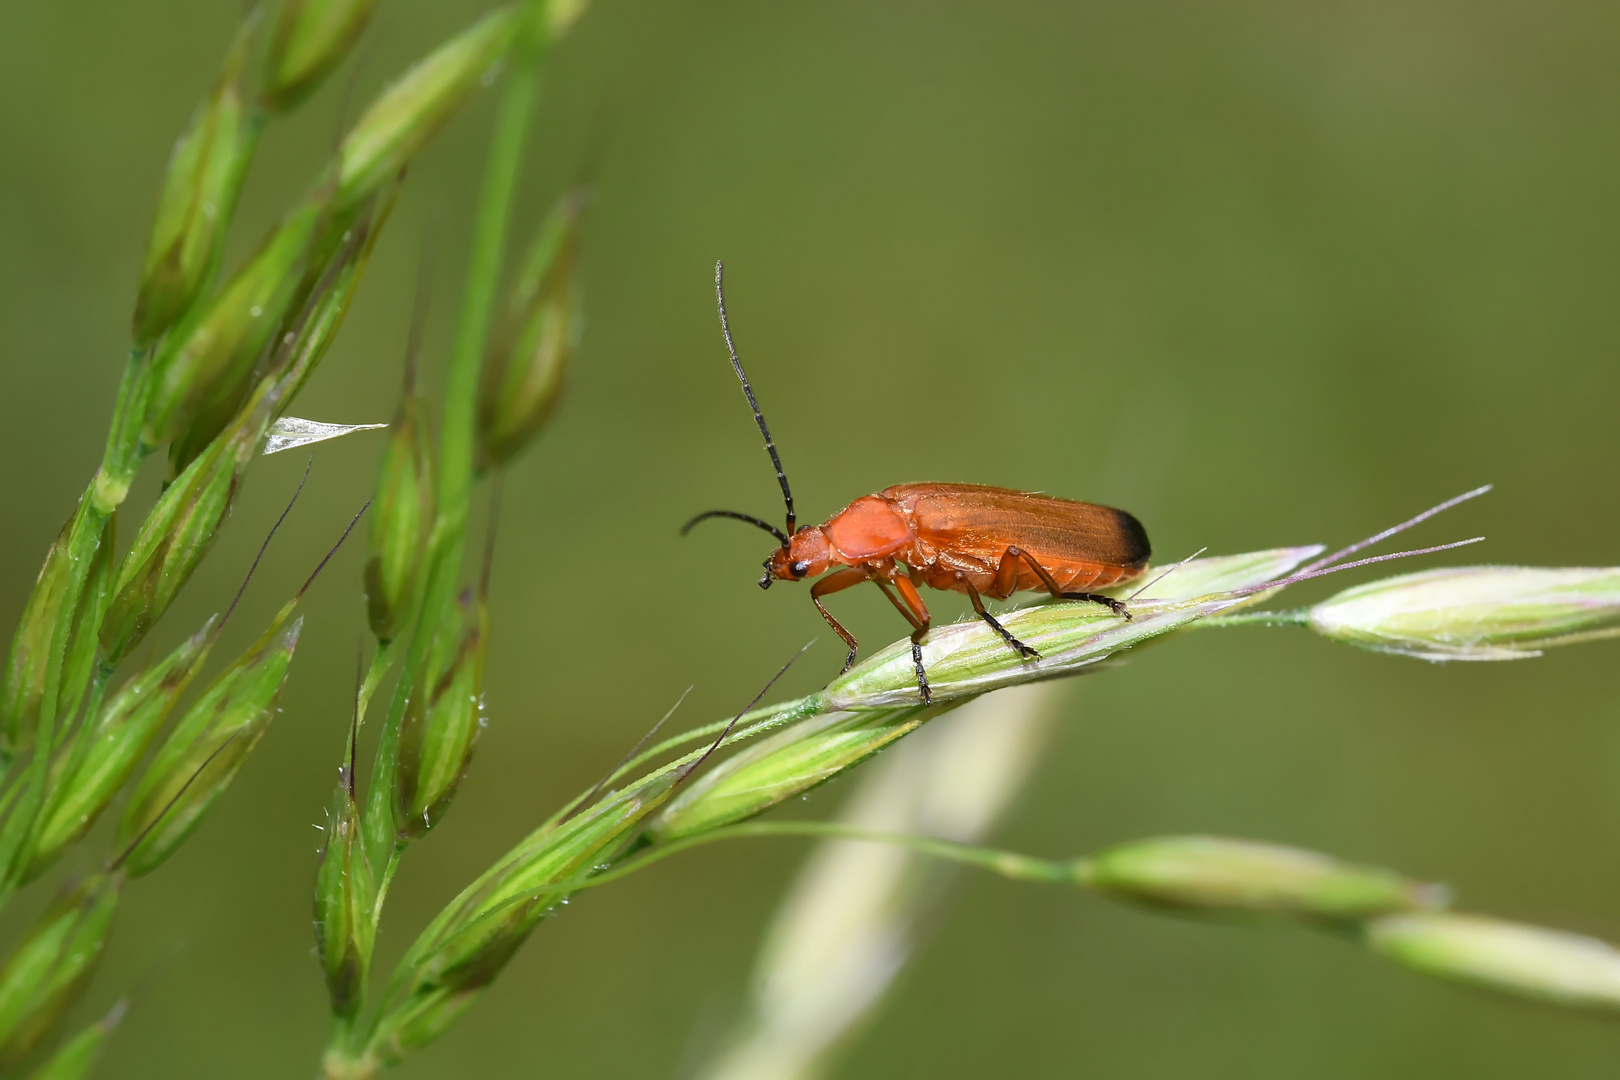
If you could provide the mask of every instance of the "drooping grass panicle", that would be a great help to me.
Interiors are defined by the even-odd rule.
[[[120,388],[101,466],[45,565],[0,683],[0,765],[31,752],[27,771],[0,789],[0,894],[8,894],[22,875],[35,875],[88,828],[134,771],[205,659],[225,620],[213,620],[168,656],[132,678],[103,710],[100,697],[115,669],[173,603],[215,538],[248,464],[333,339],[390,207],[401,169],[500,58],[520,27],[538,26],[542,36],[561,34],[582,4],[532,5],[525,22],[513,8],[484,20],[395,83],[345,138],[331,171],[218,290],[209,291],[239,190],[268,113],[289,109],[348,53],[374,6],[365,0],[293,1],[284,6],[265,69],[265,93],[254,99],[243,74],[258,20],[250,13],[230,50],[222,75],[199,109],[170,163],[137,300],[133,345]],[[190,707],[141,775],[122,833],[119,875],[147,872],[171,852],[228,782],[274,710],[300,623],[290,618],[298,597],[277,615],[267,633]],[[113,542],[116,514],[143,459],[168,441],[176,475],[120,561]],[[288,438],[312,442],[312,432],[298,431]],[[65,1058],[50,1069],[79,1068]]]
[[[836,822],[791,821],[744,824],[698,833],[670,846],[650,849],[607,872],[560,883],[558,888],[579,891],[603,885],[689,848],[732,838],[806,836],[898,845],[917,853],[973,866],[1016,881],[1076,886],[1152,909],[1239,921],[1289,920],[1323,928],[1354,941],[1414,971],[1519,998],[1583,1010],[1620,1013],[1620,949],[1590,937],[1488,917],[1448,911],[1451,890],[1379,868],[1357,865],[1303,849],[1222,837],[1163,837],[1121,844],[1089,858],[1049,860],[913,834],[880,831]]]

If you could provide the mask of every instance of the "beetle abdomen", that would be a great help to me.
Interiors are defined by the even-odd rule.
[[[885,489],[881,495],[898,506],[920,542],[937,551],[981,564],[993,572],[1010,544],[1029,552],[1066,592],[1106,587],[1135,577],[1147,564],[1152,552],[1144,528],[1131,514],[1112,508],[1008,489],[966,484],[904,484]],[[1042,588],[1037,575],[1026,567],[1020,570],[1017,589]]]

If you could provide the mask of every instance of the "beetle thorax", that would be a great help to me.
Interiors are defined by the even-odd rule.
[[[880,495],[869,495],[856,500],[826,523],[821,529],[839,561],[852,565],[908,555],[917,540],[916,534],[898,506],[893,501]]]

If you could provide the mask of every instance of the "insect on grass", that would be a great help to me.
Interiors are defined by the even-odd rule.
[[[798,581],[815,576],[810,597],[824,619],[850,648],[842,671],[847,673],[858,655],[858,641],[826,608],[821,598],[870,580],[912,625],[911,649],[919,692],[925,704],[932,700],[921,648],[932,621],[918,586],[967,594],[976,614],[1024,659],[1039,659],[1039,652],[1012,634],[983,606],[984,595],[1002,601],[1018,591],[1045,591],[1057,599],[1097,603],[1128,620],[1132,617],[1123,602],[1095,591],[1138,578],[1148,565],[1152,551],[1143,525],[1126,511],[1019,490],[959,483],[907,483],[856,499],[821,525],[798,526],[791,490],[774,443],[733,344],[723,294],[723,265],[717,262],[715,280],[719,316],[730,359],[762,435],[785,500],[785,528],[779,529],[752,515],[730,510],[709,510],[685,523],[682,536],[702,520],[719,517],[743,521],[770,533],[781,544],[764,562],[763,590],[777,580]]]

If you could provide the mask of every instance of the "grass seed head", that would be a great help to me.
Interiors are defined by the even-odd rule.
[[[917,706],[832,713],[801,721],[733,756],[691,782],[650,823],[646,834],[652,842],[663,843],[752,817],[835,776],[906,735],[945,709]]]
[[[227,786],[273,719],[302,623],[301,617],[287,624],[290,603],[265,634],[214,681],[178,722],[138,782],[120,824],[116,843],[123,851],[122,864],[133,877],[149,872],[176,850]]]
[[[1433,660],[1501,660],[1535,656],[1548,647],[1620,634],[1620,568],[1550,568],[1499,566],[1443,568],[1389,578],[1349,589],[1310,609],[1310,626],[1321,634],[1349,644]]]
[[[227,514],[244,470],[257,449],[265,421],[251,410],[244,413],[169,485],[148,515],[118,569],[101,629],[101,645],[107,664],[114,665],[127,656],[163,614],[207,552]]]
[[[1083,863],[1082,878],[1089,886],[1128,900],[1215,915],[1261,915],[1300,916],[1329,920],[1359,920],[1390,913],[1440,906],[1447,897],[1442,887],[1414,882],[1390,871],[1356,865],[1297,848],[1217,837],[1181,836],[1130,842],[1109,849]]]
[[[297,295],[307,258],[326,211],[319,201],[309,201],[290,213],[238,273],[208,302],[169,335],[154,360],[153,382],[141,439],[150,448],[185,436],[194,423],[241,389]]]
[[[575,190],[564,197],[548,216],[526,258],[481,371],[477,428],[479,468],[486,471],[509,462],[532,438],[551,416],[583,328],[582,303],[578,264],[580,222],[585,204],[585,192]]]
[[[289,407],[335,339],[369,263],[373,249],[397,201],[402,177],[397,177],[384,191],[360,204],[358,209],[337,214],[327,221],[301,286],[302,310],[280,342],[281,347],[270,361],[270,373],[276,378],[275,411],[279,415]]]
[[[214,271],[242,183],[256,147],[259,124],[245,103],[241,73],[257,17],[250,13],[227,56],[224,72],[208,98],[198,107],[171,154],[146,255],[135,308],[133,333],[136,346],[144,349],[188,311]]]
[[[123,879],[121,874],[99,874],[65,890],[49,905],[0,971],[0,1068],[12,1066],[27,1056],[52,1030],[60,1018],[84,990],[97,965],[117,907]]]
[[[337,335],[365,269],[376,237],[393,203],[389,200],[379,207],[368,204],[340,221],[329,219],[316,227],[320,238],[314,244],[302,278],[276,332],[250,365],[236,368],[235,380],[210,406],[192,417],[170,443],[171,471],[177,476],[240,416],[248,401],[262,402],[270,415],[278,415],[289,407]]]
[[[349,55],[375,10],[377,0],[291,0],[282,7],[268,52],[262,98],[266,107],[274,112],[290,109],[304,99]]]
[[[434,490],[432,470],[432,444],[426,400],[410,391],[401,402],[388,436],[373,506],[364,576],[370,627],[380,641],[389,641],[405,626],[419,589],[428,532],[434,516]]]
[[[317,954],[321,962],[334,1015],[351,1018],[360,1007],[371,956],[374,937],[372,917],[375,898],[374,882],[361,838],[359,813],[345,765],[325,827],[325,843],[317,872],[314,905]]]
[[[1190,560],[1169,571],[1151,571],[1128,602],[1134,617],[1128,621],[1091,602],[1038,604],[1000,616],[1007,629],[1039,650],[1042,658],[1032,661],[1015,654],[995,632],[979,620],[934,628],[922,646],[936,705],[930,710],[920,706],[909,640],[898,641],[832,682],[814,700],[823,714],[799,721],[720,764],[684,789],[648,826],[648,839],[662,843],[751,817],[848,769],[950,706],[999,687],[1072,674],[1213,615],[1251,605],[1267,593],[1247,591],[1282,577],[1321,550],[1317,545]]]
[[[341,208],[355,205],[383,187],[484,80],[484,75],[501,59],[511,42],[518,20],[517,8],[506,7],[489,14],[427,56],[386,89],[349,132],[338,151],[337,205]]]
[[[642,823],[669,797],[678,775],[678,768],[666,767],[606,797],[557,825],[540,828],[518,844],[454,899],[412,943],[391,978],[387,1001],[365,1055],[373,1061],[395,1062],[438,1037],[500,972],[536,926],[565,897],[553,889],[612,857],[633,837]]]
[[[402,723],[396,778],[396,825],[401,838],[422,836],[442,818],[466,772],[482,728],[481,701],[487,623],[483,600],[468,594],[458,602],[456,620],[440,627],[421,681],[411,695]]]
[[[83,685],[94,657],[98,609],[104,598],[115,544],[115,515],[106,518],[81,584],[75,576],[72,553],[76,530],[90,527],[84,517],[87,507],[83,501],[51,546],[20,619],[0,682],[0,759],[9,760],[33,744],[54,650],[67,643],[58,687],[71,693]]]
[[[133,773],[181,695],[205,662],[213,641],[217,619],[210,619],[202,628],[166,656],[128,680],[106,704],[85,733],[83,755],[60,751],[66,760],[62,771],[52,778],[53,793],[35,827],[32,862],[23,879],[30,880],[42,873],[68,846],[84,836]]]
[[[1481,916],[1435,912],[1388,916],[1370,923],[1365,936],[1371,948],[1403,965],[1428,974],[1512,995],[1563,1006],[1612,1012],[1620,1011],[1620,950],[1598,939]]]
[[[1239,610],[1263,599],[1268,592],[1245,592],[1282,577],[1322,549],[1315,545],[1194,559],[1170,568],[1150,568],[1142,579],[1114,592],[1125,600],[1133,616],[1129,621],[1092,602],[1038,603],[998,616],[1005,629],[1040,652],[1039,659],[1027,659],[1011,650],[996,632],[978,619],[933,628],[921,646],[935,702],[965,698],[1005,686],[1077,673],[1210,616]],[[909,705],[919,700],[910,642],[903,639],[879,652],[829,684],[821,696],[834,709],[860,709]]]

